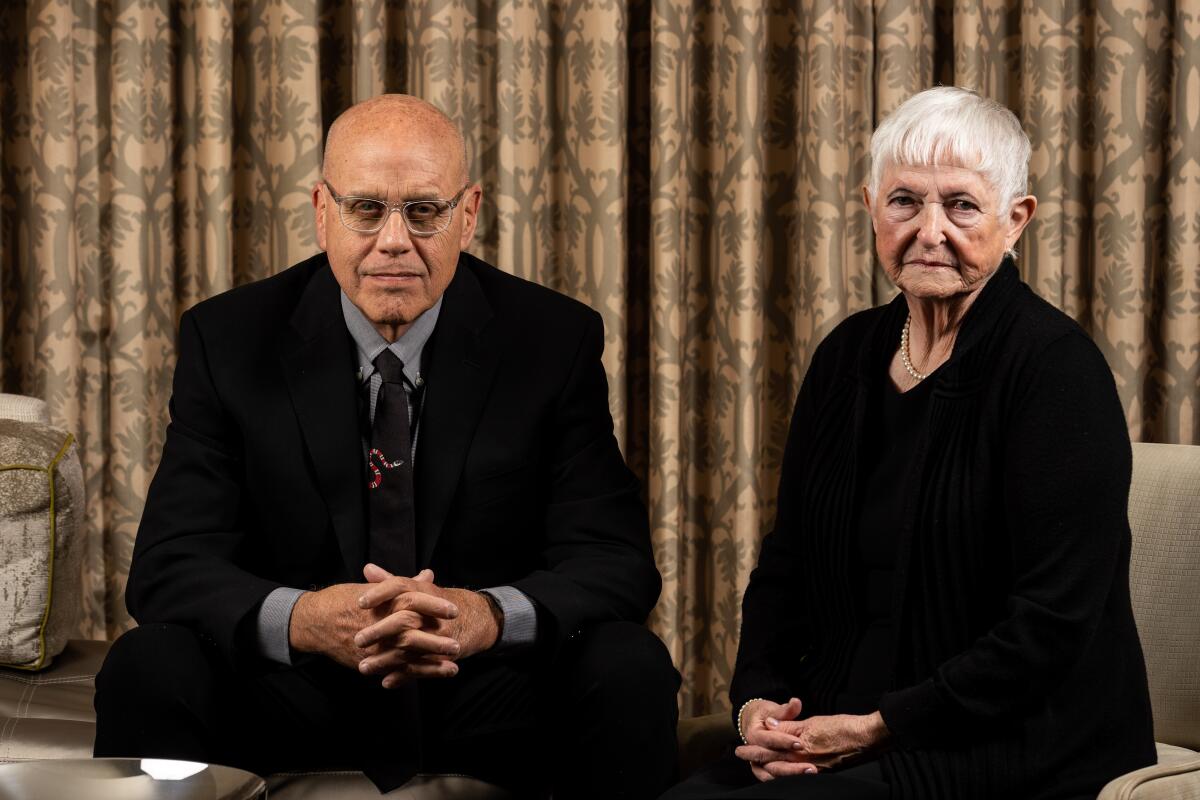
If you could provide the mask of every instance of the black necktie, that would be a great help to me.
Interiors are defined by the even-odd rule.
[[[384,349],[373,362],[382,379],[377,398],[371,433],[367,473],[369,492],[369,559],[395,575],[410,577],[416,574],[416,532],[410,426],[402,363],[390,349]]]
[[[395,575],[410,577],[416,574],[416,548],[411,429],[402,362],[390,349],[384,349],[373,362],[382,379],[377,397],[371,431],[367,468],[369,516],[369,559]],[[408,782],[419,771],[421,762],[420,705],[417,685],[409,683],[392,690],[394,707],[399,712],[400,720],[386,747],[369,756],[363,771],[382,793]]]

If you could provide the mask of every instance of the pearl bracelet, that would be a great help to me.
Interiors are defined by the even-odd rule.
[[[744,744],[748,744],[748,742],[743,729],[743,718],[746,708],[752,703],[758,701],[765,701],[765,698],[758,697],[747,700],[739,710],[737,721],[737,731],[740,738]]]

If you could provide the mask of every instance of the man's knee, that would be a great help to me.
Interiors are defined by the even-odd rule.
[[[177,625],[151,624],[132,629],[114,642],[96,679],[95,709],[97,713],[94,751],[97,756],[183,758],[201,761],[211,760],[213,751],[209,732],[219,693],[213,663],[195,635],[188,629]]]
[[[628,622],[606,622],[585,629],[578,640],[569,669],[575,688],[586,692],[599,691],[604,695],[636,702],[652,702],[657,699],[668,699],[672,705],[680,683],[680,678],[662,641],[644,626]]]
[[[211,668],[209,660],[195,634],[183,626],[168,624],[148,624],[130,630],[113,643],[96,678],[97,709],[103,713],[102,708],[107,702],[124,703],[135,701],[141,704],[180,699],[182,693],[189,687],[201,688],[211,682]]]
[[[556,777],[554,797],[570,798],[655,798],[674,782],[676,774],[676,733],[677,711],[676,695],[680,679],[661,640],[643,626],[623,622],[594,625],[571,643],[567,662],[561,666],[561,678],[567,681],[557,707],[556,718],[561,718],[564,712],[573,715],[571,740],[562,745],[570,749],[565,762],[572,764],[569,774]]]

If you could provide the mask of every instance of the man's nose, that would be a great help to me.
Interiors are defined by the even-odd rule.
[[[945,226],[948,222],[942,204],[928,202],[923,204],[923,208],[918,218],[918,239],[924,246],[931,247],[937,246],[945,242]]]
[[[377,246],[382,250],[389,252],[405,252],[412,249],[411,235],[407,227],[401,210],[394,208],[390,208],[384,223],[377,236]]]

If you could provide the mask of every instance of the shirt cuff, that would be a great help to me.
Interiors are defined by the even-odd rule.
[[[286,665],[292,665],[289,635],[290,618],[295,604],[304,591],[287,587],[279,587],[271,592],[263,601],[259,608],[256,620],[257,645],[259,654],[272,661]]]
[[[526,594],[512,586],[501,586],[479,590],[494,600],[503,615],[503,622],[499,637],[491,651],[496,652],[505,651],[533,645],[537,639],[537,620],[536,609],[532,601]]]

